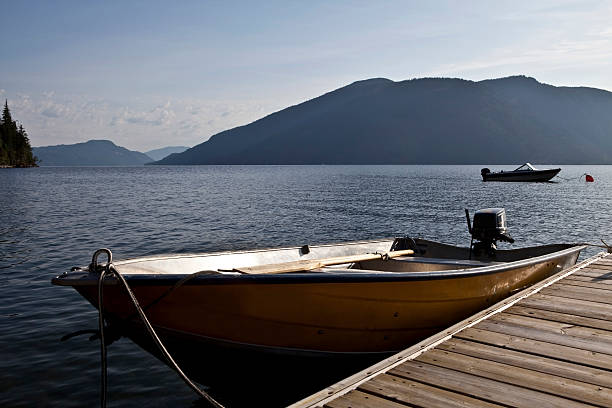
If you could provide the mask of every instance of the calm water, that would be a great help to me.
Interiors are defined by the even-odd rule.
[[[154,254],[245,249],[368,239],[405,234],[463,245],[469,244],[463,208],[505,207],[515,246],[543,243],[612,240],[612,166],[563,166],[562,177],[573,178],[587,171],[595,177],[595,184],[576,180],[542,184],[482,183],[477,166],[196,166],[186,167],[75,168],[1,169],[0,174],[0,406],[83,406],[99,404],[99,342],[90,342],[85,335],[60,343],[61,336],[80,329],[96,329],[97,312],[72,289],[51,286],[50,278],[76,265],[87,265],[95,248],[110,247],[116,259]],[[168,367],[124,338],[109,347],[109,406],[194,406],[195,396]],[[242,377],[232,379],[239,394]]]

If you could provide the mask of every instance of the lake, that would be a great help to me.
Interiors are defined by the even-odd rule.
[[[557,183],[482,183],[478,166],[320,166],[244,166],[108,167],[0,169],[0,407],[41,406],[79,407],[99,404],[99,344],[82,335],[62,342],[59,338],[76,330],[97,328],[97,311],[72,289],[52,286],[49,279],[75,266],[87,265],[96,249],[108,246],[116,259],[166,253],[187,253],[304,245],[408,235],[468,246],[470,241],[463,208],[506,207],[509,231],[516,241],[514,247],[557,242],[612,242],[612,166],[562,166],[561,176],[569,180],[556,179]],[[172,370],[125,338],[108,347],[108,406],[203,406]],[[246,378],[231,378],[236,395]],[[585,171],[595,177],[594,184],[578,179]],[[232,394],[223,393],[223,402],[233,407]],[[254,401],[265,401],[265,396],[254,396]],[[586,255],[599,252],[591,248]]]

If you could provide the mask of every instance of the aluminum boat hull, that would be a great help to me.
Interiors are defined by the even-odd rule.
[[[234,263],[238,259],[264,259],[257,262],[267,262],[271,259],[301,256],[300,248],[193,256],[179,256],[117,262],[117,269],[122,272],[153,325],[165,338],[173,341],[265,352],[309,356],[323,356],[390,353],[400,350],[457,322],[513,293],[574,264],[584,246],[554,245],[497,252],[495,259],[469,259],[468,249],[417,239],[417,256],[387,261],[381,260],[315,271],[282,274],[254,275],[212,273],[195,277],[153,305],[148,306],[197,266],[186,267],[196,260],[216,266],[224,256]],[[114,279],[105,280],[104,297],[104,311],[109,320],[136,330],[140,327],[134,309],[127,296]],[[97,308],[97,275],[89,272],[73,272],[54,278],[53,284],[73,287]],[[380,247],[389,250],[392,240],[312,247],[311,256]],[[161,273],[162,265],[180,268],[185,265],[185,273]]]

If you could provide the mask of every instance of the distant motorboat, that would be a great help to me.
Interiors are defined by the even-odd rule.
[[[487,168],[483,168],[481,171],[483,181],[493,181],[516,182],[545,182],[550,180],[558,174],[561,170],[560,168],[552,169],[538,169],[529,163],[525,163],[516,169],[511,171],[492,172]]]

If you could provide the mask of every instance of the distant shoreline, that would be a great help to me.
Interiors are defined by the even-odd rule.
[[[233,166],[238,167],[292,167],[307,166],[311,167],[322,166],[337,167],[344,166],[355,166],[353,167],[366,166],[473,166],[486,167],[486,166],[498,168],[507,167],[516,167],[519,163],[417,163],[362,163],[358,164],[352,163],[273,163],[267,163],[247,164],[243,163],[203,164],[174,164],[152,165],[148,164],[80,164],[73,165],[65,164],[42,165],[32,166],[30,167],[49,168],[95,168],[106,167],[111,168],[115,167],[126,168],[139,168],[148,167],[169,168],[192,167],[229,167]],[[554,162],[548,163],[537,163],[538,166],[612,166],[612,163],[558,163]],[[19,166],[0,166],[0,168],[16,168]]]
[[[19,166],[10,165],[0,165],[0,168],[27,168],[40,167],[37,165]]]

